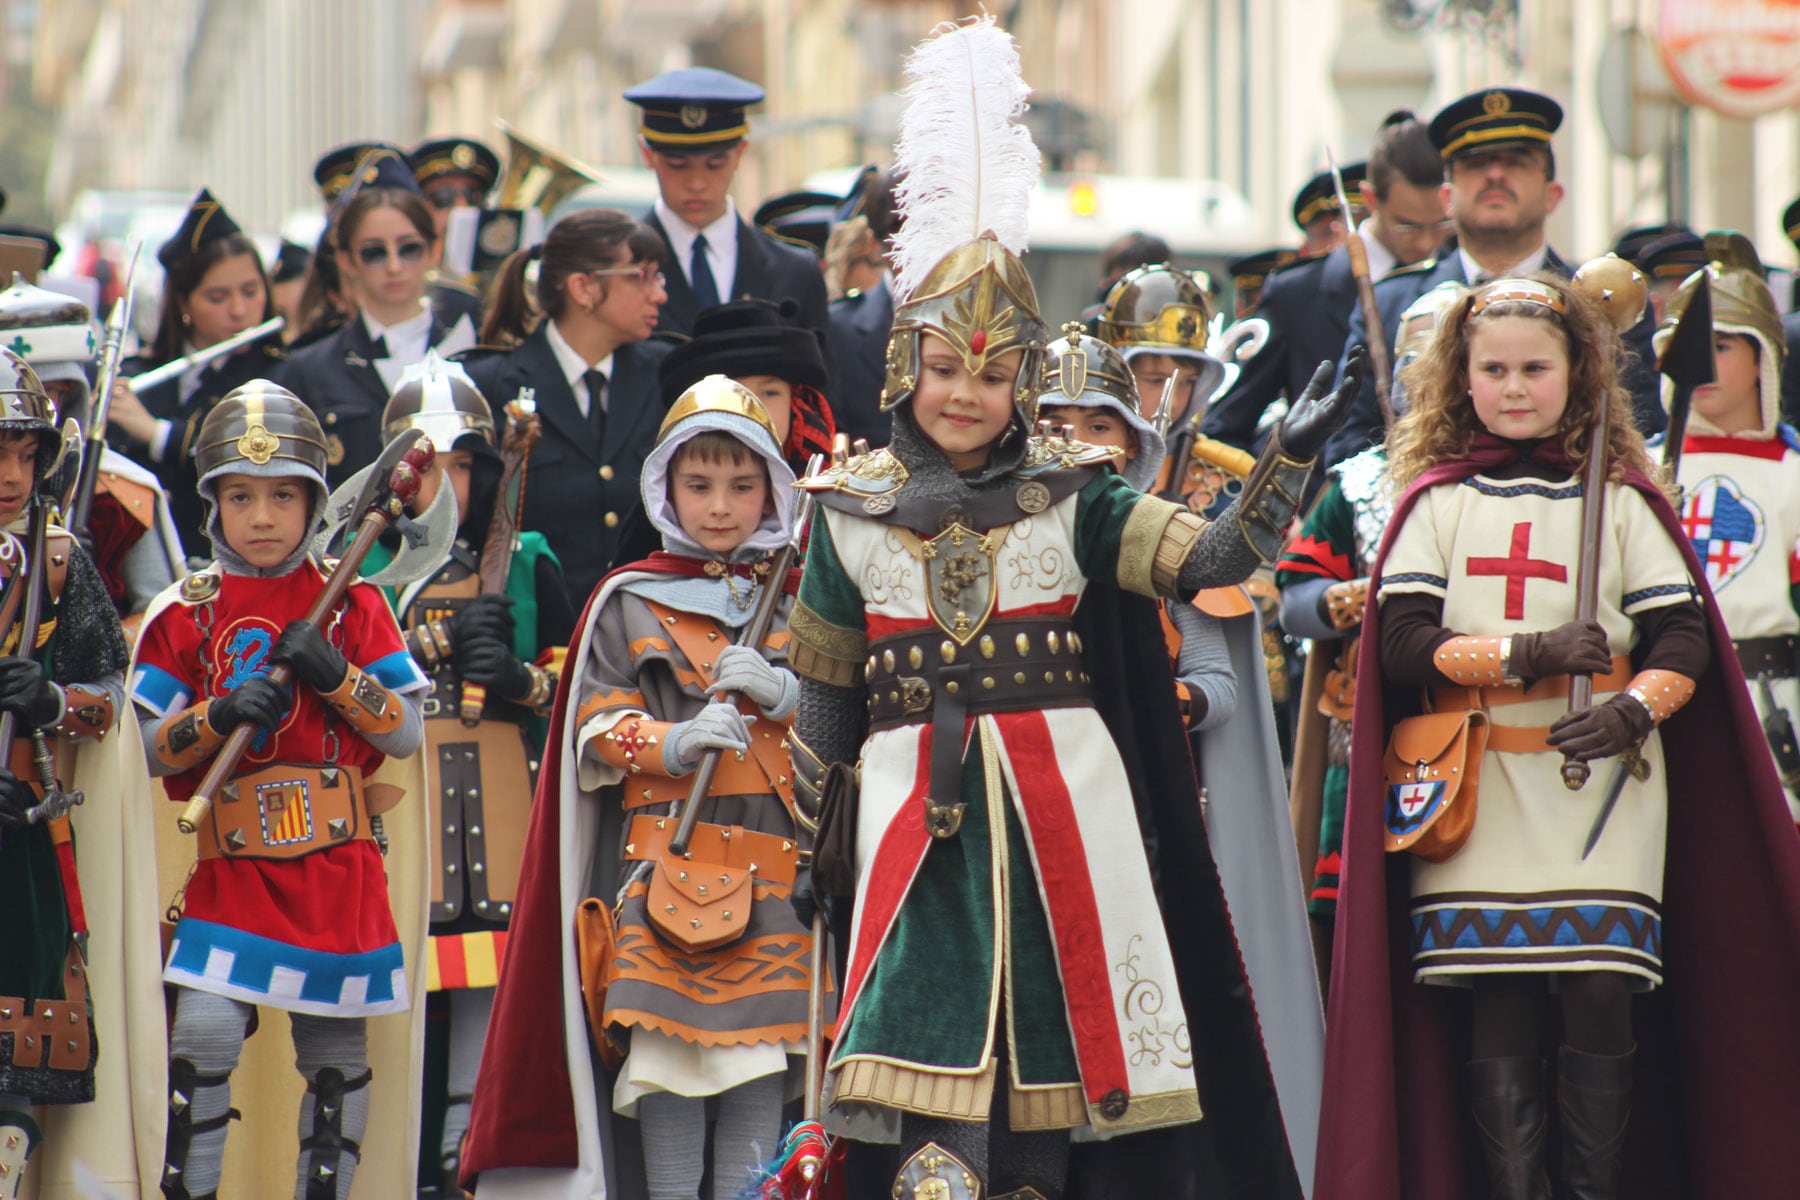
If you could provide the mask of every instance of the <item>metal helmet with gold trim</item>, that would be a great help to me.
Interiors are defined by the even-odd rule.
[[[1153,264],[1136,268],[1117,279],[1106,295],[1099,329],[1100,337],[1123,350],[1140,348],[1168,353],[1204,353],[1208,342],[1210,315],[1205,277],[1168,264]]]
[[[885,381],[879,408],[887,412],[910,398],[916,389],[926,334],[940,338],[958,355],[971,375],[981,372],[989,363],[1017,350],[1023,351],[1014,387],[1014,407],[1029,428],[1036,421],[1036,384],[1040,377],[1049,328],[1039,314],[1035,288],[1022,260],[989,233],[955,248],[928,271],[896,311],[888,342]]]
[[[313,412],[291,391],[266,379],[254,379],[232,390],[215,405],[203,422],[195,439],[194,456],[202,495],[210,495],[210,482],[220,475],[230,472],[268,477],[297,475],[318,483],[322,495],[326,488],[327,449],[323,432]]]
[[[1702,270],[1710,284],[1713,330],[1751,338],[1758,343],[1761,429],[1771,431],[1780,418],[1780,384],[1786,356],[1786,340],[1780,315],[1759,256],[1749,239],[1736,231],[1712,231],[1704,236],[1708,263]],[[1682,284],[1666,304],[1663,321],[1652,339],[1659,356],[1686,310],[1702,272],[1696,270]],[[1689,417],[1690,428],[1698,432],[1715,432],[1697,408]],[[1663,377],[1665,407],[1672,397],[1672,384]]]
[[[671,406],[658,431],[656,440],[641,469],[640,487],[647,518],[663,536],[665,546],[676,553],[712,557],[683,526],[673,498],[671,483],[684,447],[692,440],[713,434],[707,458],[716,458],[722,445],[719,435],[733,439],[766,468],[769,507],[756,528],[732,551],[732,558],[769,553],[783,545],[791,532],[795,497],[794,476],[783,455],[773,422],[758,397],[745,386],[722,374],[707,375],[687,388]]]
[[[38,438],[36,457],[36,479],[41,482],[61,459],[63,438],[56,424],[55,408],[41,380],[25,359],[10,349],[0,347],[0,434],[13,435],[36,434]]]
[[[1087,332],[1079,321],[1063,325],[1063,337],[1051,343],[1046,350],[1044,385],[1038,399],[1040,408],[1067,405],[1113,409],[1137,438],[1137,455],[1119,463],[1120,474],[1137,489],[1145,492],[1154,481],[1166,452],[1164,440],[1141,414],[1138,394],[1129,369],[1118,349]]]
[[[382,412],[383,438],[389,441],[408,428],[422,429],[433,445],[447,452],[455,448],[458,439],[474,433],[492,447],[496,440],[494,417],[487,401],[460,364],[443,360],[433,348],[422,360],[406,368]]]

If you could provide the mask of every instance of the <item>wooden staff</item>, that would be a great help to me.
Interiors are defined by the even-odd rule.
[[[482,593],[504,594],[521,516],[529,454],[542,432],[534,401],[523,388],[519,397],[505,407],[506,423],[501,445],[502,473],[496,493],[495,504],[483,545],[477,574]],[[464,680],[459,697],[459,717],[464,725],[472,728],[479,724],[488,693],[484,685]]]
[[[1359,305],[1365,319],[1366,345],[1373,374],[1377,401],[1384,429],[1391,428],[1394,418],[1391,403],[1391,364],[1388,338],[1383,328],[1365,245],[1353,225],[1350,206],[1341,172],[1328,146],[1325,153],[1348,234],[1345,242],[1357,290]]]
[[[416,429],[400,435],[412,443],[389,478],[385,494],[379,496],[363,517],[354,541],[327,578],[326,584],[303,619],[320,627],[358,577],[361,564],[387,528],[396,521],[417,492],[424,473],[432,469],[435,457],[431,443]],[[258,730],[248,722],[235,727],[177,821],[182,833],[194,833],[238,765]],[[285,686],[292,680],[292,668],[286,663],[275,663],[267,677],[277,685]]]

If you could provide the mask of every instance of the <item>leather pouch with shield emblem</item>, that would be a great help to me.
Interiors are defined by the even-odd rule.
[[[1476,816],[1479,768],[1489,735],[1486,713],[1473,711],[1428,713],[1403,719],[1394,726],[1384,756],[1386,848],[1389,852],[1409,852],[1433,862],[1447,860],[1461,850],[1473,829]]]

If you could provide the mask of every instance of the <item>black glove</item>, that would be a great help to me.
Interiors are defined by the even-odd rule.
[[[1611,670],[1612,658],[1606,634],[1597,620],[1569,622],[1548,631],[1512,635],[1508,666],[1510,674],[1516,678],[1533,681],[1551,676],[1577,674],[1604,674]]]
[[[10,770],[0,767],[0,829],[20,828],[28,824],[28,811],[38,803],[37,797],[29,785],[19,780]]]
[[[42,666],[33,659],[14,656],[0,659],[0,710],[13,713],[32,726],[41,728],[54,723],[63,707],[60,692],[48,679]]]
[[[511,609],[514,602],[511,597],[495,593],[485,593],[476,597],[453,614],[447,622],[453,653],[460,657],[472,642],[484,637],[511,646],[515,631],[515,621]]]
[[[466,683],[480,684],[502,699],[520,700],[531,691],[532,678],[524,663],[517,658],[508,644],[491,637],[483,635],[457,644],[457,661],[461,679]]]
[[[1282,422],[1280,437],[1281,447],[1288,456],[1301,461],[1315,458],[1346,418],[1353,400],[1360,393],[1367,368],[1366,349],[1359,345],[1351,350],[1345,361],[1343,382],[1336,391],[1328,391],[1336,368],[1329,360],[1321,362],[1311,379]]]
[[[798,864],[790,895],[790,907],[803,927],[811,928],[816,914],[821,910],[821,902],[815,893],[811,863]],[[823,900],[823,907],[829,921],[831,898],[827,895]]]
[[[296,620],[288,624],[277,639],[270,654],[271,661],[289,664],[296,678],[320,694],[334,691],[343,684],[349,669],[347,661],[341,652],[328,641],[318,627],[304,620]]]
[[[1653,728],[1651,716],[1643,704],[1628,694],[1619,694],[1602,704],[1564,715],[1552,724],[1547,741],[1568,759],[1581,762],[1616,756],[1639,744]]]
[[[207,723],[219,734],[227,734],[237,726],[247,722],[266,732],[273,732],[280,724],[290,706],[290,691],[264,675],[250,676],[227,694],[212,701],[206,712]]]

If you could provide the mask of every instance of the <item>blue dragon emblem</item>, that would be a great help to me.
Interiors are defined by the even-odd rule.
[[[272,648],[273,635],[266,629],[251,627],[237,629],[231,636],[224,649],[227,669],[221,681],[222,691],[230,692],[251,677],[269,674],[270,666],[267,660]],[[251,743],[251,754],[262,753],[270,741],[269,732],[258,729]]]

